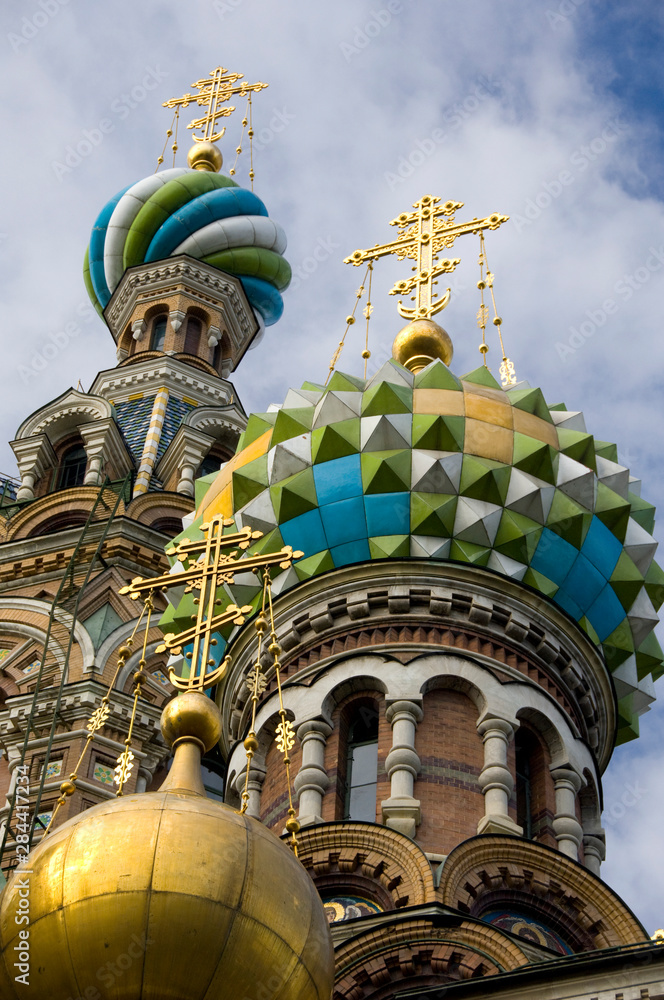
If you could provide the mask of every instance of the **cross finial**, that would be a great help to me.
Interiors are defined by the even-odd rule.
[[[239,531],[224,535],[223,530],[233,524],[232,520],[217,515],[200,528],[206,537],[197,541],[182,540],[166,554],[176,556],[185,567],[182,571],[147,579],[138,577],[120,591],[121,595],[127,594],[134,600],[143,595],[185,584],[185,594],[196,592],[194,603],[198,609],[191,627],[179,633],[166,634],[163,644],[155,651],[179,654],[184,647],[191,645],[191,650],[185,653],[185,659],[189,661],[188,677],[180,676],[169,666],[169,675],[172,683],[177,689],[202,691],[221,680],[227,668],[227,659],[217,667],[210,648],[217,644],[213,634],[228,624],[243,625],[246,615],[254,609],[249,605],[240,607],[217,598],[218,588],[222,585],[232,583],[236,573],[279,565],[283,569],[289,569],[293,559],[300,558],[303,553],[286,546],[277,552],[271,552],[240,558],[241,551],[262,536],[262,532],[253,530],[249,525]],[[224,602],[227,607],[217,611]]]
[[[400,261],[406,258],[416,260],[415,275],[408,279],[396,282],[389,294],[410,294],[415,307],[406,307],[400,299],[397,307],[401,316],[409,320],[429,319],[444,308],[450,300],[450,289],[439,299],[435,299],[435,287],[440,274],[454,272],[460,258],[438,258],[443,249],[450,248],[458,236],[471,233],[477,234],[486,229],[496,229],[510,218],[496,213],[481,219],[475,218],[465,223],[455,223],[455,212],[464,205],[450,200],[440,205],[440,197],[425,195],[413,205],[415,212],[403,212],[389,223],[399,228],[397,239],[365,250],[357,250],[343,261],[355,265],[394,253]]]
[[[229,73],[224,67],[218,67],[209,73],[210,79],[203,78],[190,85],[200,93],[194,95],[187,93],[183,97],[170,99],[161,106],[171,108],[185,108],[193,102],[206,109],[205,114],[191,122],[187,127],[190,129],[203,128],[202,134],[192,133],[195,142],[216,142],[224,135],[225,127],[218,130],[218,119],[230,116],[235,109],[235,106],[225,106],[232,96],[243,96],[265,89],[269,84],[258,82],[252,85],[244,81],[236,86],[238,80],[243,80],[243,73]]]

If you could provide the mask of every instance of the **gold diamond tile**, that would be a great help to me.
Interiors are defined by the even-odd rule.
[[[508,401],[488,398],[474,393],[466,392],[466,417],[508,428],[512,429],[512,408]]]
[[[496,424],[467,417],[465,425],[465,431],[464,452],[508,464],[512,462],[513,442],[513,432],[509,429]]]
[[[464,415],[464,393],[456,390],[428,388],[420,388],[413,391],[413,413],[459,415]]]
[[[535,415],[514,407],[512,411],[513,415],[514,430],[522,433],[551,445],[557,450],[559,449],[558,437],[555,426]]]

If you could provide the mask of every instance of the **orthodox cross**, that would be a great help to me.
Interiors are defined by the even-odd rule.
[[[188,125],[188,129],[203,128],[202,135],[193,134],[193,139],[198,142],[216,142],[224,135],[225,127],[216,132],[217,119],[230,116],[235,109],[235,106],[222,106],[233,96],[243,96],[265,89],[269,84],[258,82],[252,85],[245,81],[236,86],[238,80],[243,80],[243,73],[229,73],[224,67],[218,67],[209,74],[212,79],[201,79],[193,83],[191,87],[199,90],[198,95],[186,94],[180,98],[174,98],[164,102],[162,106],[170,108],[185,108],[191,103],[196,103],[200,106],[207,106],[205,114]]]
[[[191,617],[196,623],[182,632],[167,634],[156,651],[179,654],[183,647],[193,644],[192,651],[184,654],[190,664],[188,677],[179,676],[171,666],[168,673],[172,684],[180,690],[202,690],[218,682],[224,675],[228,665],[228,657],[218,667],[209,650],[218,642],[212,634],[227,624],[241,625],[252,610],[252,605],[240,607],[230,602],[222,611],[215,611],[225,603],[216,596],[220,585],[233,583],[235,574],[277,566],[287,570],[303,553],[286,546],[279,551],[240,558],[240,552],[264,534],[247,526],[240,531],[224,535],[223,530],[233,524],[233,520],[216,515],[207,523],[200,526],[205,538],[195,541],[183,540],[166,551],[168,556],[177,556],[183,566],[181,571],[147,579],[136,577],[131,583],[120,590],[120,594],[127,594],[133,600],[185,584],[184,594],[197,592],[194,602],[198,612]]]
[[[460,261],[459,257],[437,260],[442,249],[451,247],[458,236],[471,233],[476,235],[486,229],[494,230],[510,218],[496,213],[482,219],[475,218],[468,222],[455,223],[455,212],[463,207],[463,203],[448,201],[441,205],[439,197],[426,195],[413,205],[415,212],[403,212],[389,224],[399,227],[398,237],[393,241],[364,250],[357,250],[343,261],[357,266],[365,261],[372,261],[383,256],[393,254],[400,260],[407,258],[415,260],[417,265],[411,269],[417,273],[409,279],[396,282],[389,294],[406,294],[415,291],[410,300],[415,302],[415,308],[406,307],[399,299],[398,308],[400,315],[407,319],[421,319],[430,318],[446,306],[450,297],[450,288],[440,299],[436,300],[434,290],[439,274],[453,272]]]

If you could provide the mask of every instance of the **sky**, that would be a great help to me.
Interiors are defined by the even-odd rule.
[[[4,347],[0,376],[0,473],[17,474],[9,442],[27,415],[74,385],[88,389],[97,371],[115,365],[113,338],[87,303],[81,266],[92,223],[110,196],[155,170],[172,116],[161,102],[182,94],[219,64],[270,86],[254,98],[256,192],[286,231],[294,277],[282,317],[231,377],[247,411],[264,409],[306,379],[323,382],[363,273],[342,262],[351,252],[394,237],[389,222],[426,193],[465,203],[458,221],[499,212],[511,220],[486,238],[506,348],[520,378],[541,387],[548,401],[584,411],[588,428],[599,439],[619,442],[619,456],[644,483],[643,496],[660,507],[664,499],[661,304],[664,291],[664,66],[661,61],[664,9],[658,0],[340,0],[332,4],[294,0],[169,0],[140,4],[127,0],[91,4],[78,0],[4,0],[0,10],[1,87],[0,326]],[[636,912],[650,933],[664,925],[664,874],[660,858],[664,811],[664,700],[641,719],[641,739],[617,750],[603,782],[608,853],[602,876]],[[477,241],[469,236],[456,241],[451,303],[438,318],[455,343],[454,371],[460,375],[479,365]],[[389,357],[392,340],[403,324],[387,291],[409,266],[388,259],[374,269],[369,372]],[[350,332],[339,368],[361,375],[362,323]],[[243,107],[241,101],[220,145],[228,169],[239,137]],[[184,165],[189,141],[182,127],[177,165]],[[493,338],[488,361],[496,375],[501,356]],[[247,157],[242,156],[236,179],[247,185]]]

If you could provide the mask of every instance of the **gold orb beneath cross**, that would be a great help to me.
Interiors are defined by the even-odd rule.
[[[447,366],[451,362],[453,354],[453,347],[451,339],[445,330],[431,319],[416,319],[401,330],[394,341],[392,351],[393,358],[399,363],[415,374],[423,369],[434,360],[441,359]]]
[[[187,155],[187,162],[190,167],[197,170],[213,172],[219,172],[221,168],[223,160],[221,152],[215,144],[207,141],[201,141],[194,144],[190,149]]]

